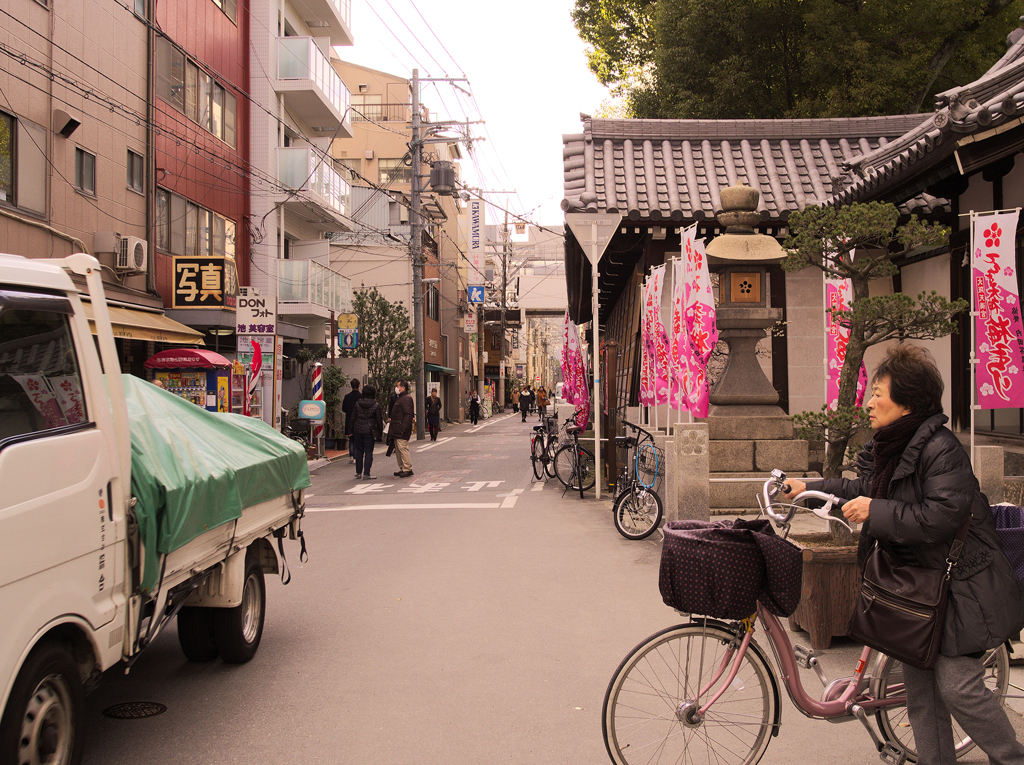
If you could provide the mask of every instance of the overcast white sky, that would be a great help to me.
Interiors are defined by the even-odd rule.
[[[466,155],[461,164],[466,183],[491,191],[516,191],[519,195],[506,198],[510,210],[538,223],[557,226],[564,218],[559,206],[562,197],[562,134],[581,132],[580,113],[593,113],[610,94],[587,69],[583,48],[569,15],[573,0],[522,0],[516,4],[487,1],[457,5],[450,0],[353,0],[353,30],[356,46],[335,49],[342,59],[407,78],[416,67],[421,77],[468,77],[472,99],[444,84],[422,86],[421,98],[438,120],[485,119],[486,125],[473,126],[473,136],[487,138],[476,146],[476,162]],[[501,213],[489,206],[487,223],[496,223]],[[505,198],[487,194],[489,201],[505,204]]]

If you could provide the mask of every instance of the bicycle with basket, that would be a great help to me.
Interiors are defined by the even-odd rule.
[[[804,491],[788,504],[775,499],[785,486],[785,474],[776,469],[762,487],[758,503],[782,532],[778,536],[767,518],[718,522],[676,521],[666,524],[659,582],[663,600],[688,620],[646,638],[623,659],[608,685],[602,712],[602,725],[607,752],[615,765],[659,762],[704,765],[755,765],[781,727],[781,683],[797,709],[810,718],[839,722],[857,719],[865,728],[882,761],[896,765],[916,760],[913,732],[906,720],[906,701],[901,662],[865,646],[850,675],[829,682],[813,650],[792,644],[781,620],[795,610],[800,598],[802,562],[800,549],[786,539],[795,510],[804,500],[817,499],[825,504],[810,511],[830,522],[844,523],[828,513],[844,501],[819,491]],[[983,656],[986,685],[1004,704],[1009,682],[1009,664],[1006,646],[999,646]],[[812,669],[824,687],[818,698],[805,689],[798,668]],[[958,758],[975,747],[974,742],[954,723],[955,746]],[[774,667],[753,635],[760,623],[775,660]]]
[[[641,540],[650,536],[658,528],[663,516],[663,502],[655,487],[659,478],[664,476],[665,466],[664,451],[655,445],[653,434],[635,424],[623,419],[623,423],[636,435],[615,436],[615,446],[626,451],[626,456],[615,486],[613,505],[613,518],[616,529],[623,537],[633,540]]]

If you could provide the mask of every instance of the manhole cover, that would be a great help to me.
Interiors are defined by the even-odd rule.
[[[103,711],[104,716],[115,719],[138,719],[156,716],[166,711],[167,707],[162,704],[154,702],[130,702],[111,706]]]

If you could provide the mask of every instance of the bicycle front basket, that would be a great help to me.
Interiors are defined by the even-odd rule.
[[[722,619],[741,619],[754,614],[759,599],[766,609],[781,617],[790,615],[799,603],[801,591],[802,563],[801,551],[796,545],[777,536],[767,520],[737,521],[706,522],[698,521],[673,521],[665,525],[659,580],[660,590],[665,604],[682,612],[700,614]]]
[[[648,443],[638,447],[636,455],[636,469],[638,478],[647,486],[651,486],[655,478],[665,474],[665,450]]]

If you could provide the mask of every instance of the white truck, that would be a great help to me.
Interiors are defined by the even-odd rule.
[[[120,662],[128,666],[174,617],[181,647],[191,661],[248,662],[259,646],[265,615],[265,574],[286,572],[282,538],[302,541],[303,490],[311,484],[302,448],[260,421],[235,415],[211,414],[144,381],[121,374],[97,259],[80,253],[62,260],[38,260],[0,254],[0,710],[0,763],[74,765],[83,753],[83,689]],[[82,309],[85,298],[91,303],[91,317]]]

